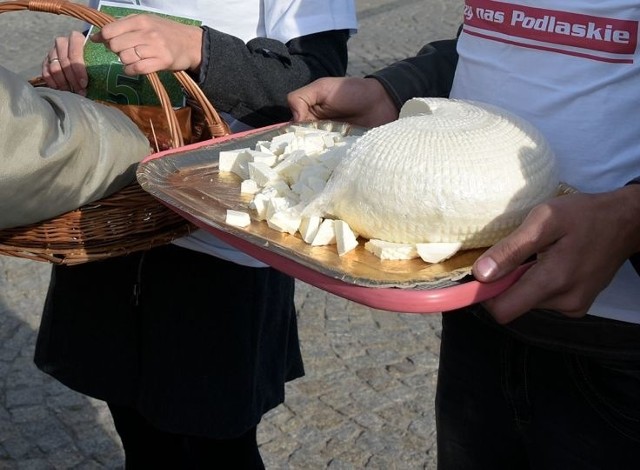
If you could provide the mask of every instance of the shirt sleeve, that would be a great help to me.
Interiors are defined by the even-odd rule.
[[[416,56],[399,61],[370,75],[381,83],[392,98],[399,110],[407,100],[416,97],[448,97],[451,90],[458,58],[456,49],[457,39],[451,39],[434,42],[426,45],[420,50]]]
[[[0,66],[0,158],[3,162],[0,177],[0,228],[20,226],[41,221],[71,210],[115,192],[135,180],[136,164],[151,152],[148,140],[123,113],[74,94],[45,88],[33,88],[25,80]]]
[[[347,44],[350,34],[349,30],[332,30],[294,38],[285,44],[274,39],[257,38],[246,43],[235,37],[204,26],[203,57],[200,76],[200,86],[216,109],[230,114],[235,118],[253,127],[259,127],[290,120],[291,115],[286,98],[288,93],[324,76],[342,76],[346,74],[347,60]]]

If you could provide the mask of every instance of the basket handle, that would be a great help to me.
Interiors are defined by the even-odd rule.
[[[100,28],[116,19],[105,13],[84,5],[71,2],[67,0],[13,0],[0,2],[0,13],[25,10],[39,12],[43,12],[72,17],[89,23]],[[174,71],[174,75],[186,91],[201,107],[212,136],[218,137],[230,134],[229,126],[220,116],[199,87],[185,71]],[[166,117],[172,142],[174,148],[180,147],[185,144],[179,127],[178,120],[167,93],[157,74],[153,72],[146,75],[159,100]]]

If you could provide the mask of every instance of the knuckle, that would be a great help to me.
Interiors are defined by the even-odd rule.
[[[555,210],[554,206],[548,203],[542,203],[532,208],[529,214],[528,218],[534,219],[537,225],[546,224],[554,218],[556,210]]]
[[[140,15],[132,15],[132,19],[134,20],[140,25],[144,27],[150,27],[153,23],[153,17],[150,15],[142,14],[138,14]]]
[[[59,49],[66,46],[68,42],[67,38],[65,37],[58,37],[54,39],[55,48],[58,49]]]

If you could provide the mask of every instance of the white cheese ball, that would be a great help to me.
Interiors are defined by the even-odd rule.
[[[353,146],[333,173],[325,189],[309,207],[306,214],[320,212],[343,220],[364,237],[400,243],[444,243],[460,242],[462,249],[490,246],[518,226],[533,206],[554,196],[559,186],[554,156],[547,142],[531,124],[499,108],[475,102],[438,98],[421,98],[408,101],[397,121],[367,131]]]

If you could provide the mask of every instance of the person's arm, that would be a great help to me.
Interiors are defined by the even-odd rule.
[[[423,47],[416,56],[399,61],[364,78],[349,77],[340,79],[334,78],[323,78],[290,93],[288,97],[288,102],[296,121],[304,121],[316,119],[333,119],[369,127],[381,125],[397,119],[400,108],[408,99],[423,96],[447,97],[450,91],[457,62],[456,39],[433,42]]]
[[[399,61],[369,75],[381,83],[396,105],[399,110],[406,101],[415,97],[448,97],[451,89],[458,58],[456,49],[457,39],[449,39],[435,42],[425,45],[416,56]]]
[[[520,227],[485,252],[474,264],[473,271],[476,278],[483,282],[492,282],[512,271],[532,256],[536,256],[536,261],[515,284],[503,293],[484,303],[499,323],[506,323],[534,308],[553,310],[571,317],[583,316],[601,291],[607,286],[619,268],[631,255],[640,251],[640,185],[629,185],[614,191],[595,194],[573,194],[555,198],[533,209]]]
[[[203,43],[203,60],[200,71],[201,80],[200,86],[217,109],[231,114],[237,119],[251,126],[258,127],[291,119],[291,113],[287,101],[287,93],[321,77],[331,76],[335,77],[345,75],[347,65],[347,43],[350,33],[345,30],[328,31],[295,38],[287,43],[265,38],[256,38],[246,44],[239,39],[209,28],[204,28],[205,32]]]
[[[135,180],[136,164],[151,152],[147,139],[126,116],[119,111],[93,102],[76,94],[43,88],[33,88],[22,78],[0,66],[0,157],[2,164],[0,175],[0,228],[20,226],[45,220],[99,199],[120,189]]]
[[[207,27],[201,28],[182,24],[152,15],[141,14],[126,17],[104,26],[99,33],[92,35],[91,40],[102,43],[118,55],[127,74],[139,74],[162,70],[186,70],[202,79],[199,84],[216,109],[226,112],[249,125],[258,126],[289,120],[291,115],[286,102],[287,93],[320,77],[331,76],[342,76],[346,73],[348,30],[334,30],[304,36],[290,40],[287,44],[272,39],[256,38],[246,44],[239,38]]]

